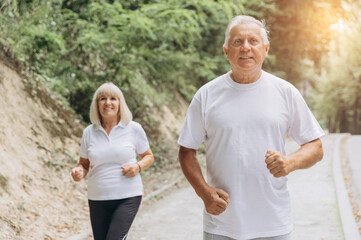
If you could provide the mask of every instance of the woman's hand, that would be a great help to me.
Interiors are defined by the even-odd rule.
[[[87,174],[89,170],[90,163],[89,160],[84,158],[80,157],[79,161],[76,167],[72,169],[72,170],[71,174],[74,180],[75,181],[79,181],[84,178]]]
[[[139,172],[147,168],[153,163],[154,159],[153,153],[152,152],[150,148],[143,153],[139,155],[141,159],[141,160],[135,163],[129,164],[122,167],[123,171],[123,174],[127,177],[132,177],[136,176]]]
[[[123,175],[127,177],[135,177],[141,170],[139,165],[137,164],[139,163],[131,163],[133,164],[128,164],[124,166],[120,167],[123,169]]]
[[[73,167],[71,174],[74,180],[75,181],[79,181],[85,177],[85,171],[83,167],[82,166],[78,166],[74,168]]]

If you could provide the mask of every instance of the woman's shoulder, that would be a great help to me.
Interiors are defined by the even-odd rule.
[[[146,132],[145,131],[140,123],[134,121],[130,121],[127,126],[127,128],[129,128],[132,133],[137,135],[142,132]]]
[[[83,133],[83,134],[88,133],[89,133],[96,130],[98,128],[99,128],[99,126],[97,127],[95,124],[92,124],[88,125],[88,126],[84,128]]]
[[[132,120],[133,121],[131,121],[125,126],[133,129],[137,129],[142,128],[141,124],[137,122]]]

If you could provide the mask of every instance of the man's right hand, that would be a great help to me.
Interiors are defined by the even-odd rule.
[[[206,210],[209,214],[216,215],[218,215],[225,211],[230,201],[229,196],[226,192],[221,189],[210,187],[206,190],[206,192],[199,197],[201,197],[204,203]]]
[[[179,161],[183,172],[186,177],[198,195],[203,201],[207,212],[213,215],[218,215],[225,211],[230,201],[228,193],[227,193],[221,189],[215,188],[208,185],[203,177],[200,165],[196,156],[196,151],[197,150],[180,146],[179,153]]]

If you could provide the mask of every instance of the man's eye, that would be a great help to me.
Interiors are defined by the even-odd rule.
[[[237,47],[241,46],[242,42],[239,38],[238,40],[235,40],[232,44],[232,46]]]
[[[258,42],[258,40],[256,39],[252,39],[251,42],[253,44],[257,44]]]

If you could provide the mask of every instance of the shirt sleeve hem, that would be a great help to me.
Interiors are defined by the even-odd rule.
[[[183,139],[179,139],[177,143],[178,143],[178,145],[188,148],[197,150],[199,148],[199,144],[192,143],[187,141]]]
[[[317,132],[319,133],[313,134],[307,137],[302,139],[301,141],[297,141],[299,145],[302,145],[317,139],[320,138],[326,134],[322,131]]]
[[[137,154],[141,154],[146,152],[150,147],[148,143],[146,146],[139,151],[137,151]]]

